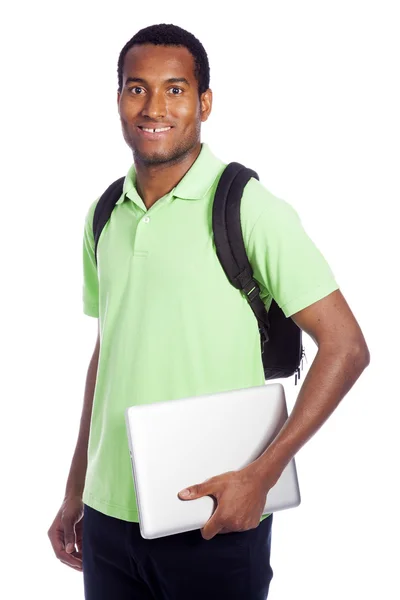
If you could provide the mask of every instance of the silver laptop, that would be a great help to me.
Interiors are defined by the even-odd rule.
[[[211,496],[185,501],[178,498],[178,492],[188,486],[200,483],[216,475],[243,468],[261,455],[275,437],[288,417],[284,388],[279,382],[260,386],[169,401],[133,406],[126,409],[125,416],[139,516],[140,531],[143,538],[152,539],[202,528],[213,514],[215,501]],[[263,515],[300,505],[300,495],[295,460],[292,459],[273,488],[267,494]]]

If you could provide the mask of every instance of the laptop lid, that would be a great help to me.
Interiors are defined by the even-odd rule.
[[[187,487],[228,471],[241,469],[258,458],[273,440],[287,419],[288,415],[284,389],[280,382],[260,386],[163,402],[133,406],[126,409],[125,417],[139,517],[141,535],[148,540],[202,528],[214,512],[215,502],[214,497],[208,496],[189,501],[182,501],[178,496],[178,492]],[[263,515],[300,505],[300,494],[295,462],[292,458],[273,488],[268,493]]]

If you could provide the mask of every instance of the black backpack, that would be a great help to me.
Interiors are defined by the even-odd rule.
[[[263,367],[266,380],[289,377],[295,374],[295,384],[300,377],[300,367],[304,354],[302,343],[302,331],[291,318],[287,318],[273,299],[268,312],[260,296],[260,289],[253,277],[253,272],[245,250],[240,220],[240,205],[243,191],[250,178],[259,179],[257,173],[236,162],[232,162],[226,166],[220,178],[214,198],[212,220],[213,233],[217,256],[230,283],[244,294],[257,319],[259,327]],[[93,230],[95,245],[95,257],[97,263],[97,247],[101,231],[109,219],[116,203],[121,196],[125,177],[121,177],[110,185],[100,198],[95,209],[93,221]]]

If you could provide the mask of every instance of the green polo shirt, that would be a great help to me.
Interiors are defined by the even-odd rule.
[[[261,385],[265,383],[260,350],[260,340],[257,322],[244,296],[228,282],[216,255],[212,232],[212,201],[219,177],[226,165],[203,143],[199,156],[177,186],[147,210],[135,187],[135,165],[131,167],[125,179],[123,193],[101,235],[98,246],[98,269],[95,262],[92,223],[97,200],[91,204],[86,216],[83,247],[83,302],[85,314],[99,319],[101,343],[90,430],[87,471],[83,499],[86,504],[107,515],[128,521],[139,522],[124,416],[126,407]],[[257,180],[251,179],[245,188],[241,205],[241,219],[245,245],[267,309],[273,297],[288,317],[339,288],[328,264],[304,230],[296,212],[288,203],[272,194]]]

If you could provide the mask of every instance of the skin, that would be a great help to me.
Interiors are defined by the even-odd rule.
[[[179,497],[186,500],[193,500],[208,494],[217,500],[217,507],[212,516],[201,530],[202,537],[207,540],[213,538],[216,534],[253,529],[258,526],[265,505],[267,492],[275,485],[287,464],[304,445],[319,429],[336,408],[369,363],[369,351],[360,328],[340,290],[336,290],[324,298],[293,315],[293,319],[300,328],[312,337],[318,347],[318,352],[307,374],[290,415],[280,432],[260,457],[241,470],[221,474],[206,481],[189,487],[190,495],[185,497],[179,491]]]
[[[209,88],[200,97],[194,70],[194,58],[186,48],[149,45],[132,47],[125,57],[122,90],[116,94],[124,139],[132,150],[137,174],[137,190],[148,209],[158,200],[174,188],[193,164],[201,150],[200,133],[201,123],[207,120],[212,108],[212,92]],[[82,544],[83,514],[82,491],[90,426],[90,421],[100,342],[99,337],[89,372],[80,432],[67,486],[65,498],[48,532],[55,554],[60,561],[78,571],[82,571]],[[174,127],[162,141],[144,139],[137,129],[137,124],[169,124]],[[185,79],[185,82],[167,82],[172,78]],[[143,81],[130,81],[129,78],[138,78]]]
[[[182,500],[191,500],[208,494],[217,500],[217,506],[212,516],[201,531],[203,538],[209,540],[219,533],[248,530],[258,526],[269,490],[277,481],[288,463],[305,443],[312,437],[335,409],[369,363],[369,352],[360,328],[341,292],[337,291],[292,316],[297,325],[312,337],[318,346],[317,355],[305,379],[292,412],[280,433],[261,456],[245,468],[216,476],[204,482],[189,486],[189,496],[177,493]],[[117,98],[124,139],[132,151],[137,172],[137,190],[147,208],[174,188],[196,159],[201,149],[200,136],[201,123],[207,120],[212,108],[212,93],[210,88],[199,97],[194,71],[194,60],[187,48],[147,45],[132,47],[125,57],[122,89]],[[144,139],[136,127],[147,123],[173,126],[173,130],[161,140]],[[186,83],[170,83],[169,78],[186,78]]]
[[[269,489],[276,483],[286,465],[306,442],[312,437],[335,409],[369,363],[369,352],[361,330],[344,297],[338,290],[292,316],[297,325],[313,338],[318,347],[317,355],[304,381],[291,414],[279,434],[261,456],[243,469],[218,475],[204,482],[190,486],[191,495],[184,497],[180,491],[178,497],[187,502],[208,494],[217,500],[217,506],[212,516],[200,531],[204,539],[209,540],[219,533],[252,529],[258,526]],[[198,156],[201,148],[200,135],[201,123],[207,120],[212,108],[212,92],[209,88],[199,97],[193,57],[186,48],[144,45],[132,48],[125,57],[122,89],[117,96],[118,107],[124,139],[132,150],[137,174],[137,190],[147,208],[173,189],[190,168]],[[77,570],[82,571],[82,539],[83,509],[81,489],[75,489],[74,480],[83,482],[82,469],[86,469],[87,440],[89,435],[91,404],[96,376],[99,347],[98,339],[88,378],[86,406],[81,423],[81,430],[65,499],[48,533],[56,555],[62,562]],[[146,123],[168,124],[173,125],[172,131],[160,141],[143,139],[136,125]],[[187,83],[169,83],[169,78],[185,78]],[[139,77],[141,82],[128,80]]]
[[[145,45],[131,47],[126,56],[124,63],[122,91],[117,94],[118,107],[124,139],[132,151],[137,175],[137,190],[146,207],[150,208],[156,201],[173,189],[190,168],[200,153],[201,147],[200,135],[201,123],[208,119],[212,106],[212,92],[209,88],[199,98],[198,83],[195,77],[195,60],[185,47]],[[157,123],[161,126],[168,124],[174,128],[161,140],[145,139],[138,129],[138,125]],[[168,82],[172,78],[185,79],[186,82]]]

